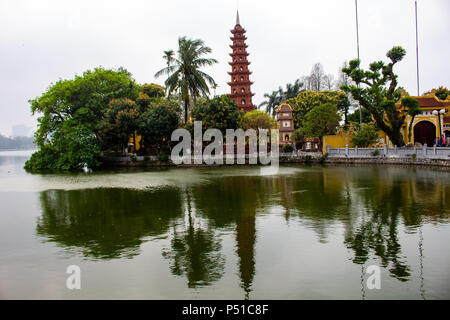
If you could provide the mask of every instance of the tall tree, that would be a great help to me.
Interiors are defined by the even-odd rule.
[[[185,37],[178,38],[178,48],[177,57],[174,57],[173,64],[162,69],[155,74],[155,78],[167,73],[168,77],[165,82],[169,94],[174,91],[180,89],[181,97],[184,102],[184,119],[187,123],[191,97],[195,101],[198,96],[209,96],[209,90],[208,83],[212,86],[216,83],[212,77],[200,70],[201,67],[213,65],[217,60],[210,58],[205,58],[203,56],[212,52],[211,48],[204,45],[204,41],[199,39],[192,40]]]
[[[295,128],[299,128],[301,127],[307,113],[315,107],[326,103],[330,103],[336,106],[340,110],[342,110],[342,106],[348,101],[347,96],[343,91],[322,91],[318,92],[314,91],[302,91],[294,98],[289,99],[287,102],[291,107],[293,111],[294,123]]]
[[[167,67],[169,68],[174,60],[174,54],[175,54],[173,50],[165,50],[164,52],[163,59],[166,60]],[[167,95],[167,86],[165,89]]]
[[[313,67],[310,76],[312,88],[312,90],[317,91],[319,91],[323,89],[324,85],[324,79],[325,75],[323,67],[320,63],[316,63]]]
[[[280,87],[278,91],[281,98],[281,101],[284,101],[288,99],[296,97],[299,93],[302,87],[303,87],[303,83],[299,80],[301,79],[297,79],[293,84],[290,83],[286,84],[286,90],[284,90]]]
[[[355,99],[359,102],[361,106],[369,110],[373,117],[378,128],[384,131],[394,145],[401,146],[405,144],[402,136],[401,129],[405,121],[406,113],[399,113],[396,106],[396,102],[400,100],[402,91],[398,84],[397,80],[398,76],[394,74],[393,67],[402,60],[407,52],[401,47],[397,46],[388,51],[387,56],[390,60],[389,64],[382,61],[371,62],[368,70],[364,70],[360,68],[360,59],[350,60],[349,67],[343,68],[342,71],[351,77],[356,85],[343,85],[341,88],[346,92],[350,92]]]
[[[324,86],[326,90],[333,90],[334,84],[334,76],[332,74],[328,74],[323,77],[324,82]]]
[[[111,70],[98,68],[84,72],[81,76],[66,80],[60,80],[50,86],[45,93],[35,99],[30,101],[32,113],[38,116],[38,128],[35,134],[35,142],[39,149],[27,164],[27,168],[36,169],[63,169],[67,170],[81,168],[85,165],[92,167],[98,164],[95,158],[103,148],[101,131],[103,127],[103,122],[109,103],[113,99],[128,98],[132,100],[136,99],[138,94],[138,87],[130,73],[126,69]]]
[[[329,134],[335,134],[339,124],[340,118],[337,107],[331,103],[327,103],[315,107],[310,111],[306,114],[302,129],[305,135],[306,136],[313,137],[318,136],[321,140],[323,136]]]
[[[279,91],[272,91],[272,93],[271,94],[265,93],[264,96],[267,99],[258,106],[263,107],[261,106],[266,106],[266,112],[274,117],[275,115],[276,108],[278,107],[281,102],[281,98],[279,94]]]

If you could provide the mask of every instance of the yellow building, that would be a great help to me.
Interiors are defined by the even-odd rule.
[[[450,100],[440,100],[434,95],[429,95],[425,96],[411,96],[418,100],[422,113],[416,116],[412,124],[411,137],[411,141],[408,141],[408,133],[411,117],[407,114],[405,124],[402,129],[405,144],[425,145],[425,143],[429,146],[434,146],[436,139],[443,138],[444,143],[448,143],[450,138],[450,115],[449,111],[450,107]],[[403,112],[408,112],[400,103],[397,103],[397,108]],[[387,145],[392,147],[392,144],[386,136],[385,139]]]
[[[406,116],[405,123],[402,128],[402,134],[406,145],[412,145],[421,146],[425,144],[432,147],[441,136],[446,144],[450,143],[450,100],[440,100],[433,94],[424,96],[413,96],[419,103],[422,113],[416,116],[412,124],[411,137],[411,141],[408,141],[408,130],[411,119],[409,115]],[[339,134],[335,135],[328,135],[323,137],[323,153],[328,145],[333,148],[339,147],[344,148],[347,144],[350,148],[355,146],[351,143],[351,136],[348,134]],[[380,138],[376,146],[386,145],[389,147],[395,147],[384,132],[379,132]],[[400,102],[396,104],[400,112],[407,112]]]

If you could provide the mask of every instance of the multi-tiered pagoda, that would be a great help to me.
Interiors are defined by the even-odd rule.
[[[230,38],[233,42],[233,44],[229,46],[233,49],[230,55],[232,58],[232,62],[228,63],[232,66],[232,71],[228,72],[231,77],[231,82],[228,82],[231,88],[231,94],[228,95],[231,99],[235,101],[239,109],[245,112],[251,111],[257,107],[252,102],[252,96],[254,95],[251,91],[251,85],[254,83],[250,81],[250,75],[251,73],[248,68],[250,63],[247,58],[249,55],[246,50],[247,46],[245,43],[246,38],[245,35],[245,31],[240,24],[239,18],[239,14],[237,11],[236,24],[231,32],[233,36]]]

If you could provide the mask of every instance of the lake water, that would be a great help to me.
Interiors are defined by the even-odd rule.
[[[0,299],[340,299],[450,299],[450,172],[431,168],[383,166],[283,166],[277,175],[261,175],[258,167],[185,168],[108,171],[72,174],[27,174],[22,168],[30,152],[0,152]],[[68,265],[78,265],[81,269],[81,290],[67,290],[66,284]],[[380,267],[381,289],[369,289],[366,284],[370,276],[366,271],[371,264]]]

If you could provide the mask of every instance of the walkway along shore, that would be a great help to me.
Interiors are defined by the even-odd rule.
[[[386,154],[375,148],[349,148],[345,149],[343,148],[338,151],[328,149],[331,153],[311,152],[295,151],[291,153],[279,153],[279,164],[300,163],[343,164],[353,164],[408,165],[433,166],[450,167],[450,148],[427,148],[424,154],[422,149],[415,149],[417,153],[413,153],[414,148],[392,148],[387,150]],[[216,166],[227,165],[224,157],[223,164],[215,164],[211,165],[205,164],[194,164],[193,159],[190,164],[183,164],[179,165],[173,164],[170,160],[166,161],[159,160],[157,156],[129,156],[117,157],[105,156],[102,159],[104,167],[149,167],[168,166],[181,167]],[[248,163],[248,154],[246,157],[246,163]],[[237,164],[236,157],[234,163]]]

